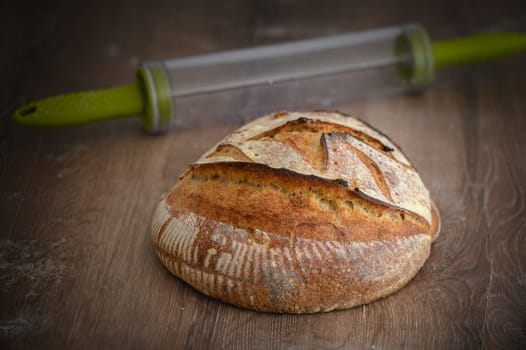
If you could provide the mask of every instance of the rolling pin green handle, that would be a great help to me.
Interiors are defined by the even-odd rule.
[[[482,34],[453,39],[432,42],[432,50],[434,61],[434,68],[440,68],[462,64],[479,62],[501,58],[524,51],[526,51],[526,34],[518,33],[492,33],[488,34]]]
[[[43,126],[56,127],[80,124],[101,120],[138,115],[143,113],[143,99],[139,87],[135,84],[123,86],[102,90],[71,93],[47,98],[30,103],[18,109],[14,114],[14,118],[18,123],[28,126]]]

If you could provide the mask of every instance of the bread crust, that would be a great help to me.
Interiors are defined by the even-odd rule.
[[[418,174],[397,146],[385,136],[364,123],[336,112],[282,112],[260,118],[230,135],[188,168],[179,181],[161,200],[155,212],[152,227],[152,238],[157,254],[171,272],[205,294],[240,307],[269,312],[309,313],[348,308],[367,303],[390,294],[404,286],[420,269],[429,255],[431,244],[440,231],[439,214]]]

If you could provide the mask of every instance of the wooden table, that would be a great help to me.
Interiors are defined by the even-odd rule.
[[[390,297],[351,310],[301,316],[268,314],[242,310],[205,297],[170,274],[156,257],[149,238],[151,215],[160,195],[174,184],[179,174],[191,162],[233,129],[233,125],[175,132],[154,138],[141,132],[139,120],[122,120],[56,130],[28,129],[14,125],[9,118],[15,108],[31,100],[63,92],[104,87],[131,82],[137,62],[345,32],[419,20],[435,39],[488,30],[524,30],[526,11],[524,2],[404,1],[389,4],[382,1],[164,1],[158,2],[97,0],[81,4],[74,1],[35,2],[32,6],[14,2],[1,10],[1,66],[3,81],[1,98],[0,145],[0,348],[168,348],[257,349],[286,348],[302,349],[337,348],[405,349],[526,348],[526,55],[495,62],[441,71],[435,85],[420,97],[398,95],[385,98],[372,98],[331,106],[365,119],[398,142],[419,170],[442,214],[442,232],[425,266],[409,285]]]

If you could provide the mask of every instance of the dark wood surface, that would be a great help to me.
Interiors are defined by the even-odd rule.
[[[421,272],[404,288],[388,298],[351,310],[301,316],[268,314],[242,310],[205,297],[167,272],[155,255],[148,236],[152,212],[160,195],[171,187],[185,167],[235,127],[228,125],[176,132],[153,138],[141,132],[139,120],[121,120],[64,129],[46,130],[19,127],[10,122],[10,113],[24,102],[63,92],[99,88],[131,82],[138,62],[384,26],[419,20],[435,39],[491,30],[525,30],[526,8],[524,1],[397,1],[162,1],[97,1],[85,2],[51,0],[28,4],[21,2],[1,5],[0,64],[2,80],[0,142],[0,348],[77,348],[302,349],[337,348],[404,349],[526,348],[526,56],[442,71],[433,87],[422,95],[363,99],[331,106],[362,118],[393,137],[417,167],[442,213],[442,232]]]

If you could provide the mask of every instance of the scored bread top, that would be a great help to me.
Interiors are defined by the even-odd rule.
[[[280,112],[260,118],[246,125],[226,138],[201,157],[189,171],[195,171],[195,165],[214,164],[250,163],[276,169],[285,169],[293,173],[328,180],[336,180],[352,191],[360,194],[376,204],[382,204],[415,214],[425,220],[430,227],[436,225],[433,219],[434,208],[428,192],[418,174],[398,147],[387,137],[361,121],[337,112],[315,111],[311,112]]]

